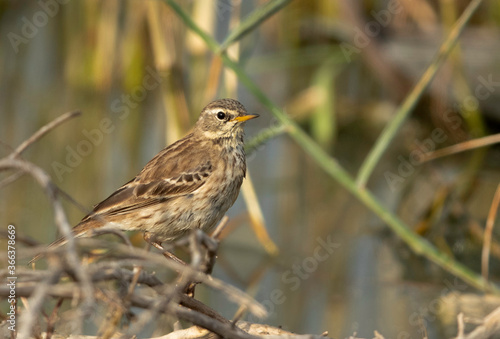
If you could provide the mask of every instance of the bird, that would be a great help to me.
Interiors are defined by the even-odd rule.
[[[213,101],[203,108],[197,121],[189,134],[168,146],[151,159],[137,175],[95,206],[71,231],[75,237],[90,236],[93,230],[108,228],[130,231],[142,231],[145,241],[162,250],[162,242],[172,243],[186,235],[193,229],[200,229],[208,233],[219,222],[238,197],[241,185],[246,174],[246,161],[244,147],[244,123],[259,116],[255,114],[248,114],[244,106],[237,100],[227,98]],[[63,244],[68,240],[60,238],[48,246],[55,247]],[[44,254],[38,254],[30,262],[38,260]]]

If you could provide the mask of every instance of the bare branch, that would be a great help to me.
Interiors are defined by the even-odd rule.
[[[57,283],[61,274],[62,274],[62,270],[60,268],[53,271],[46,275],[46,277],[42,283],[38,285],[38,286],[29,299],[29,303],[30,307],[29,311],[23,313],[21,319],[20,324],[20,328],[18,334],[18,338],[30,338],[32,333],[32,329],[36,321],[36,317],[40,312],[43,302],[47,295],[49,290],[53,284]]]
[[[497,187],[491,206],[489,211],[486,225],[484,233],[484,237],[482,253],[481,264],[481,268],[482,274],[486,282],[488,280],[489,270],[489,260],[493,229],[495,222],[498,209],[500,202],[500,183]]]
[[[24,175],[24,173],[22,172],[15,172],[8,177],[0,181],[0,189],[14,182],[18,179]]]
[[[81,115],[81,111],[72,111],[74,112],[69,112],[62,115],[45,125],[36,132],[29,138],[19,145],[10,155],[11,159],[17,157],[23,152],[32,144],[38,140],[50,131],[59,125],[70,119]]]
[[[459,331],[459,336],[455,339],[483,339],[492,338],[496,334],[500,333],[500,307],[497,308],[484,318],[483,324],[477,327],[471,332],[463,336],[463,329]]]
[[[65,247],[66,250],[65,257],[69,264],[74,270],[78,279],[82,285],[84,300],[83,310],[85,314],[90,309],[93,304],[93,297],[92,286],[83,266],[79,262],[76,252],[74,238],[71,231],[71,227],[68,221],[60,200],[58,198],[56,187],[51,180],[48,174],[40,168],[29,162],[21,159],[9,157],[0,159],[0,171],[6,169],[16,169],[29,174],[34,178],[45,191],[52,205],[54,213],[54,218],[57,225],[62,234],[68,239],[68,243]]]
[[[231,324],[224,323],[217,321],[205,315],[184,307],[170,303],[166,303],[159,311],[164,312],[171,313],[180,319],[187,320],[194,324],[207,329],[225,338],[244,339],[257,339],[258,337],[249,334],[243,331],[238,328],[234,328]],[[131,300],[133,306],[145,308],[150,307],[154,303],[154,299],[142,296],[134,295]]]

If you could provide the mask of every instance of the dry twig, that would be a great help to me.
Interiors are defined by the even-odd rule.
[[[499,205],[500,205],[500,183],[497,187],[488,215],[484,236],[483,246],[482,253],[482,274],[485,280],[488,281],[489,265],[489,261],[491,242],[493,229]]]
[[[20,145],[7,157],[0,159],[0,171],[15,169],[19,172],[30,174],[39,184],[43,188],[51,203],[54,211],[54,219],[62,234],[68,238],[68,246],[66,246],[66,256],[69,266],[73,268],[79,281],[81,282],[84,301],[82,308],[82,315],[88,312],[93,303],[92,292],[92,286],[84,268],[81,265],[77,257],[74,242],[71,233],[71,228],[67,220],[66,215],[58,198],[58,189],[47,173],[40,168],[29,162],[20,158],[21,153],[47,133],[62,123],[80,114],[77,112],[72,112],[63,115],[43,127]],[[41,292],[48,288],[46,284],[41,284],[39,293],[34,295],[29,302],[35,306],[30,308],[30,312],[24,314],[20,321],[21,327],[18,334],[18,338],[27,338],[31,333],[31,327],[34,322],[35,314],[41,306],[45,295]],[[59,274],[54,274],[52,279],[47,280],[48,286],[55,281]]]
[[[467,334],[463,334],[463,326],[464,328],[463,319],[461,322],[459,318],[459,330],[458,335],[455,339],[484,339],[493,338],[496,333],[497,335],[500,331],[500,307],[499,307],[486,316],[482,324],[474,329],[473,331]]]

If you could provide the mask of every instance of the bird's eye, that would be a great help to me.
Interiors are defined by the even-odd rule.
[[[217,113],[217,118],[220,120],[224,120],[226,116],[226,114],[224,112],[220,111]]]

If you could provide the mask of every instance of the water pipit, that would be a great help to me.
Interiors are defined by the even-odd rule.
[[[161,249],[161,243],[175,241],[194,229],[198,228],[207,231],[213,228],[222,218],[235,201],[246,173],[246,166],[243,137],[243,125],[245,121],[258,117],[258,115],[249,115],[241,103],[232,99],[222,99],[211,102],[204,108],[191,133],[161,151],[147,163],[137,176],[122,186],[100,203],[72,229],[75,237],[90,235],[91,231],[105,227],[109,227],[127,231],[142,231],[146,241]],[[54,246],[63,244],[66,240],[62,238],[49,245]]]

